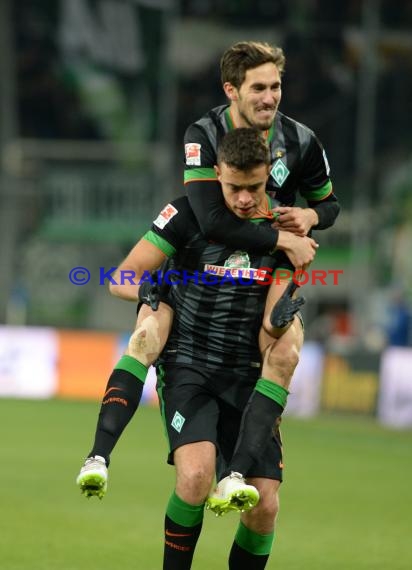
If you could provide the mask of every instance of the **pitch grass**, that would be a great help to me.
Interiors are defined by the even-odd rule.
[[[162,566],[162,531],[164,508],[175,480],[173,469],[165,464],[166,446],[157,409],[142,408],[126,432],[112,456],[108,495],[101,501],[82,497],[73,482],[91,442],[99,404],[62,401],[32,402],[0,399],[2,446],[0,476],[0,567],[5,570],[159,570]],[[283,429],[286,466],[276,544],[267,569],[304,570],[411,570],[412,564],[412,433],[386,430],[370,420],[356,418],[322,417],[312,421],[285,420]],[[232,514],[219,519],[206,512],[204,526],[193,565],[193,570],[227,569],[227,556],[237,524],[237,516]]]

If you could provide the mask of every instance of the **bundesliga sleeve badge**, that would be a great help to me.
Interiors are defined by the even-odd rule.
[[[178,211],[173,205],[169,203],[160,213],[157,218],[153,222],[158,228],[163,229],[169,222],[178,212]]]
[[[191,166],[201,166],[201,144],[197,143],[189,143],[185,145],[186,165]]]

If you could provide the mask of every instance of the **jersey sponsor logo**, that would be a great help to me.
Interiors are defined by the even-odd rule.
[[[166,225],[178,212],[178,211],[173,205],[169,203],[160,213],[157,218],[153,222],[158,228],[163,229]]]
[[[322,153],[325,165],[326,171],[327,176],[329,176],[330,172],[330,167],[325,150],[324,149]]]
[[[264,281],[266,277],[266,273],[265,270],[254,268],[249,268],[220,266],[211,264],[204,264],[204,271],[207,273],[211,273],[217,276],[227,277],[229,276],[235,279],[245,279],[259,281]]]
[[[204,270],[209,273],[212,273],[218,276],[231,277],[241,279],[255,280],[260,281],[265,279],[265,272],[260,269],[250,267],[250,259],[247,252],[236,250],[233,254],[232,253],[224,263],[224,266],[220,266],[211,264],[204,264]]]
[[[191,166],[201,166],[201,144],[197,143],[189,143],[185,145],[186,165]]]
[[[283,185],[288,176],[289,176],[290,172],[282,160],[279,158],[274,164],[271,170],[270,174],[280,188]]]

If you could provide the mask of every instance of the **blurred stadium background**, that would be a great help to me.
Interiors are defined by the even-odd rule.
[[[224,102],[217,65],[224,48],[241,39],[259,39],[284,46],[287,59],[281,110],[314,129],[325,146],[342,212],[334,229],[315,235],[321,245],[314,268],[342,272],[337,283],[305,285],[307,340],[293,386],[285,429],[291,459],[284,489],[278,561],[274,558],[269,567],[308,569],[412,569],[412,549],[406,545],[412,495],[405,475],[411,472],[412,414],[412,254],[412,0],[126,0],[1,0],[0,5],[0,387],[3,433],[8,433],[0,482],[10,531],[3,536],[8,554],[5,569],[90,569],[95,545],[88,543],[90,519],[102,535],[105,555],[96,554],[100,570],[115,567],[121,551],[125,566],[136,558],[136,568],[159,568],[161,543],[147,541],[147,556],[139,559],[138,536],[152,524],[159,534],[172,474],[162,461],[165,449],[154,408],[148,405],[117,451],[119,488],[100,505],[83,505],[72,482],[92,435],[101,391],[135,321],[133,305],[111,298],[100,277],[100,268],[115,267],[144,231],[162,205],[183,192],[182,138],[186,126],[213,106]],[[90,282],[79,287],[69,281],[69,271],[76,266],[90,270]],[[221,533],[208,523],[209,547],[217,550]],[[212,568],[206,545],[195,568]],[[143,492],[141,474],[152,477],[151,464],[157,474]],[[144,398],[154,404],[153,374]],[[38,540],[26,541],[39,516]],[[118,527],[123,537],[111,548],[108,537],[115,541]],[[140,498],[156,495],[153,508]],[[145,440],[142,456],[132,453]],[[219,521],[230,535],[232,524]],[[17,516],[26,503],[27,517]],[[55,545],[66,540],[66,551]]]

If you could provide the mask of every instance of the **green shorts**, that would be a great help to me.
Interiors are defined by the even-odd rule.
[[[232,457],[240,427],[242,414],[260,374],[260,370],[252,367],[232,370],[224,369],[200,368],[194,365],[159,365],[157,389],[159,397],[161,413],[169,445],[168,463],[173,464],[173,451],[183,445],[200,441],[210,441],[217,447],[217,479],[224,472]],[[268,435],[267,447],[260,460],[254,464],[246,476],[251,477],[262,477],[282,481],[282,445],[278,423]]]

